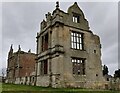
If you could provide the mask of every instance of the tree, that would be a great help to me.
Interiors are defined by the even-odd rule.
[[[117,78],[117,77],[120,78],[120,69],[116,70],[114,73],[114,77]]]
[[[2,77],[5,77],[6,75],[6,68],[2,68]]]
[[[105,64],[103,67],[103,76],[106,75],[108,75],[108,71],[109,73],[108,68]]]
[[[2,82],[5,82],[6,76],[6,68],[2,68],[2,73],[1,71],[2,77]]]

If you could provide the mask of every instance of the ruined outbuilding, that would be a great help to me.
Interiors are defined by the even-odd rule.
[[[32,73],[34,73],[35,69],[35,65],[36,61],[35,60],[36,56],[33,52],[32,54],[30,50],[27,52],[22,51],[20,45],[19,46],[18,50],[19,51],[15,52],[13,50],[12,44],[11,46],[8,54],[8,61],[7,59],[8,64],[7,69],[7,75],[6,82],[8,83],[23,84],[27,84],[27,85],[31,84],[31,85],[35,83],[35,77],[33,77]]]

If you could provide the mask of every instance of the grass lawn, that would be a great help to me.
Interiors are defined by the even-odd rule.
[[[94,90],[86,89],[82,89],[76,88],[78,89],[68,88],[56,88],[42,87],[35,86],[23,85],[8,84],[3,83],[2,85],[3,89],[2,87],[2,93],[120,93],[120,92],[116,91],[102,90]]]
[[[0,93],[1,93],[2,89],[2,83],[0,83]]]

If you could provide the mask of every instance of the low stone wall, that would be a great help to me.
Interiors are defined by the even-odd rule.
[[[112,78],[108,81],[98,82],[99,81],[94,82],[96,81],[85,81],[87,82],[83,81],[82,83],[82,81],[76,82],[68,81],[70,82],[66,81],[60,81],[58,78],[56,82],[55,77],[52,77],[52,81],[54,81],[50,84],[52,84],[52,87],[57,88],[63,87],[68,88],[74,88],[72,87],[77,88],[84,88],[95,89],[99,89],[114,90],[120,90],[120,78]],[[35,76],[30,76],[32,77],[26,77],[16,78],[15,82],[14,83],[17,84],[31,85],[35,85]],[[36,86],[45,86],[45,87],[49,86],[49,80],[50,80],[49,76],[39,76],[41,77],[37,77],[37,81]],[[6,79],[6,83],[12,83],[14,82],[8,82]],[[45,82],[46,81],[48,82]]]
[[[35,83],[35,79],[32,77],[23,77],[19,78],[16,78],[15,82],[13,83],[17,84],[30,85],[34,85]]]
[[[120,78],[113,78],[115,79],[111,79],[109,83],[110,88],[108,89],[115,90],[120,90]]]
[[[48,87],[49,85],[49,80],[50,80],[49,76],[39,76],[38,78],[37,76],[37,80],[36,84],[37,86],[41,86]]]

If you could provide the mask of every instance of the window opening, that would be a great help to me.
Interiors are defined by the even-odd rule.
[[[77,58],[72,58],[73,70],[73,74],[80,75],[85,75],[85,59]]]
[[[83,34],[81,33],[75,32],[71,32],[71,48],[76,49],[83,50]]]
[[[78,23],[80,22],[80,15],[74,13],[73,16],[73,22]]]
[[[42,61],[41,62],[41,74],[44,75],[44,74],[48,74],[48,61],[46,60]]]
[[[48,32],[46,35],[42,36],[42,45],[41,48],[42,46],[42,51],[44,51],[48,49]]]

